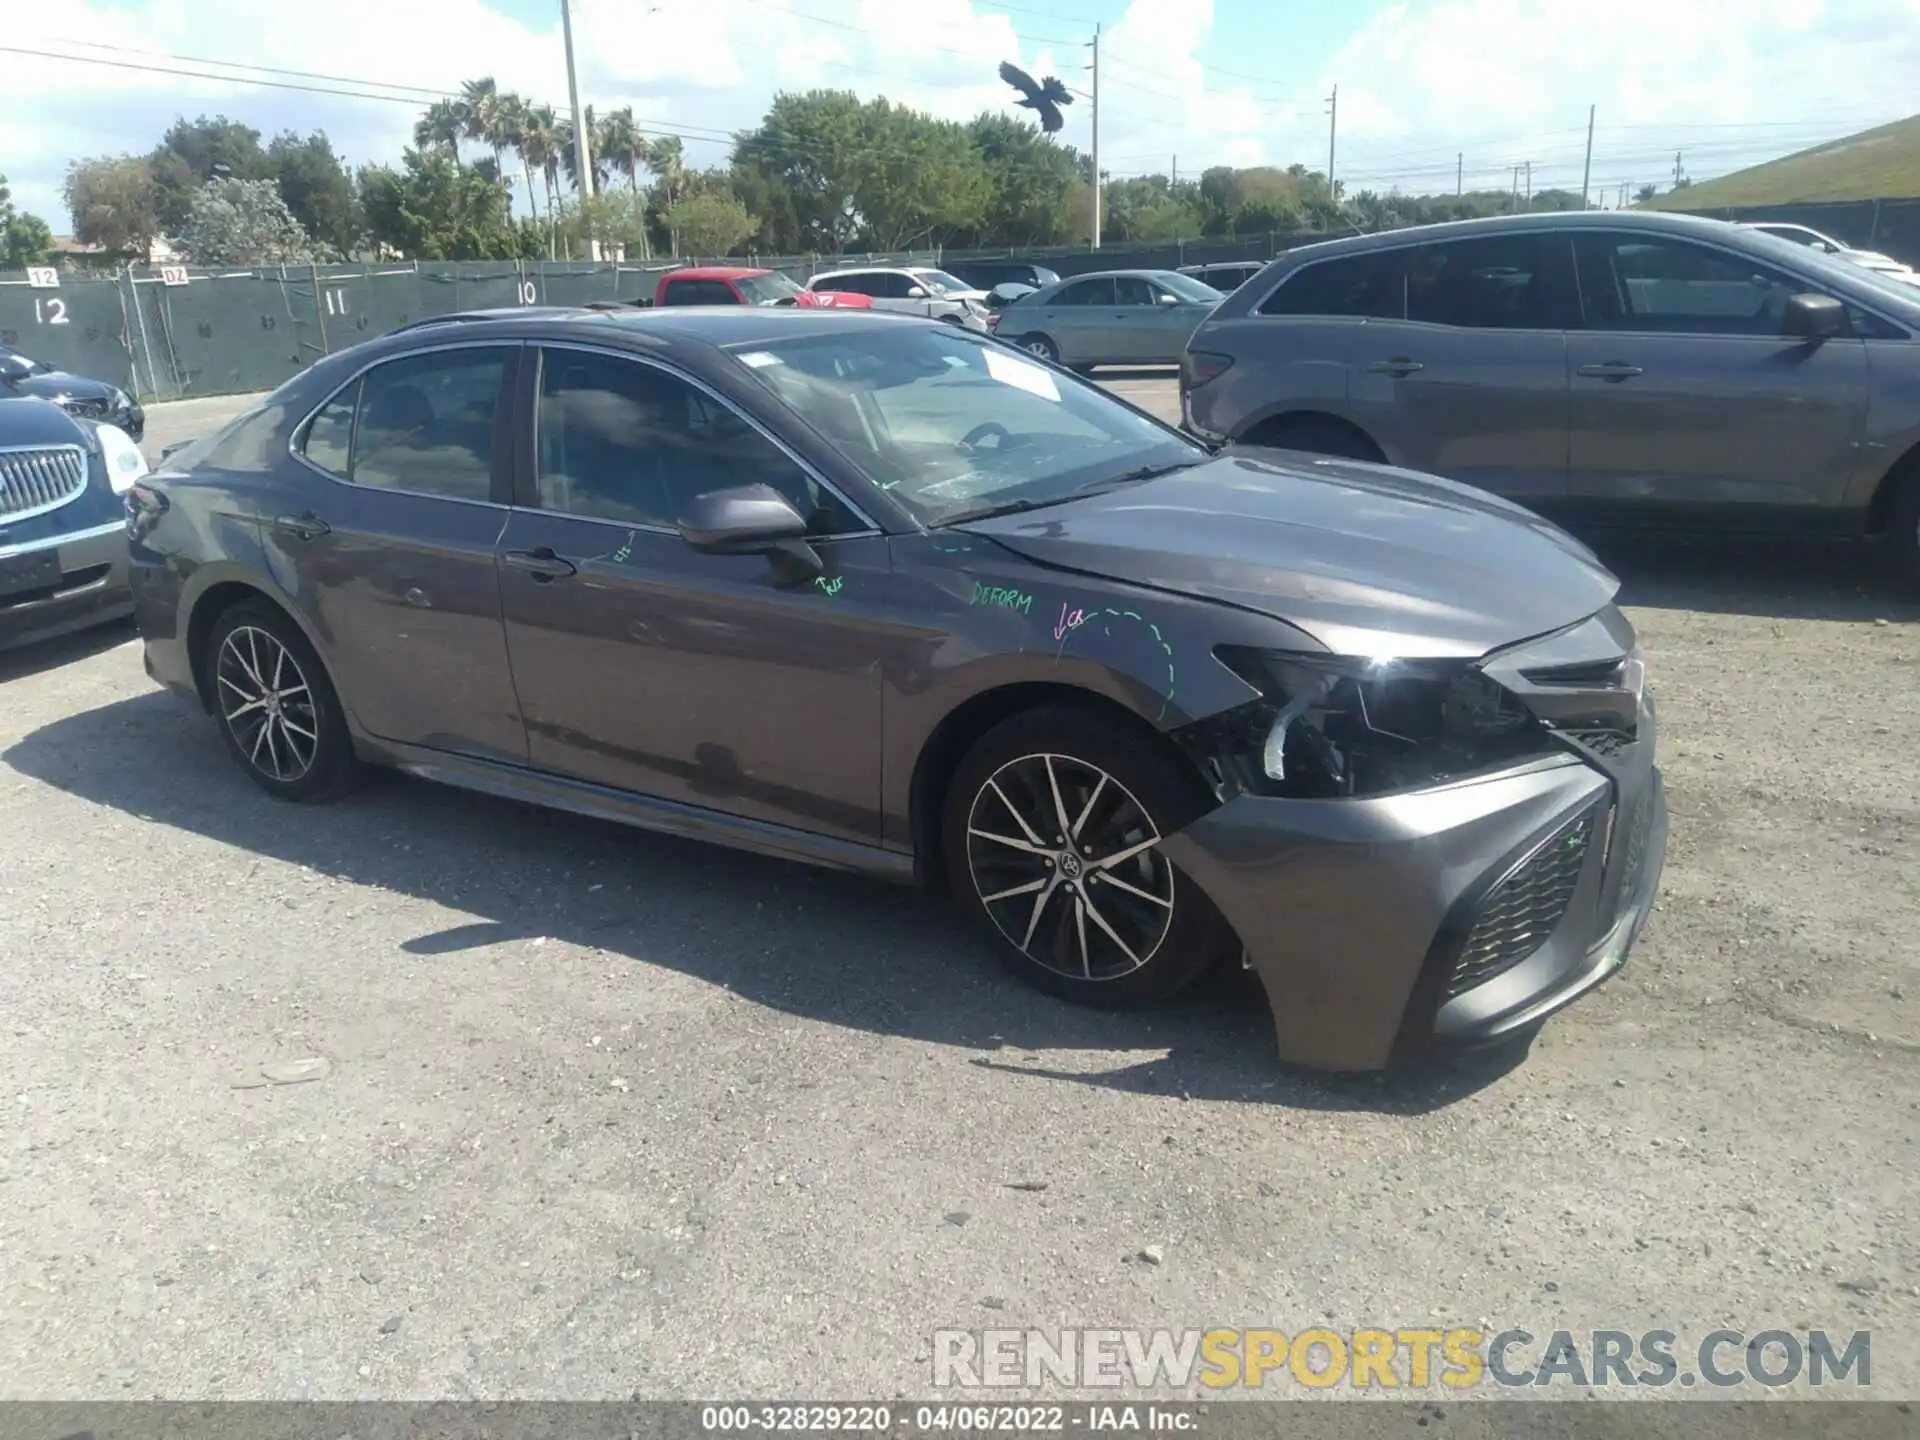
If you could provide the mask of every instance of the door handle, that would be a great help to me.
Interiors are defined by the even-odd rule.
[[[307,541],[330,533],[331,527],[310,510],[296,516],[277,516],[272,523],[275,530],[281,533],[290,535],[302,541]]]
[[[559,556],[549,547],[543,546],[531,550],[503,552],[502,560],[509,567],[529,572],[537,583],[545,583],[575,575],[578,569],[573,563]]]
[[[1580,366],[1577,372],[1579,376],[1589,378],[1600,378],[1615,382],[1643,374],[1643,367],[1622,361],[1610,361]]]
[[[1373,373],[1403,377],[1422,370],[1424,365],[1407,357],[1396,357],[1371,363],[1367,368]]]

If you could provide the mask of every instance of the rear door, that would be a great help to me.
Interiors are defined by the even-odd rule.
[[[294,454],[312,473],[299,492],[275,501],[264,528],[270,573],[323,643],[343,702],[366,731],[384,740],[521,762],[527,753],[502,630],[495,549],[508,515],[510,456],[507,393],[521,349],[498,345],[452,345],[383,362],[340,391],[295,434]]]
[[[879,839],[881,721],[877,634],[886,622],[888,542],[781,446],[712,391],[660,363],[584,348],[548,344],[531,385],[537,441],[522,445],[517,500],[500,545],[506,634],[534,766],[578,779],[748,818],[869,842]],[[765,556],[701,554],[682,541],[674,526],[694,495],[753,482],[770,484],[815,518],[815,546],[829,567],[818,582],[781,583]]]
[[[1057,292],[1051,305],[1044,307],[1042,327],[1053,339],[1065,364],[1093,364],[1103,359],[1115,305],[1115,284],[1112,276],[1096,276],[1070,281]]]
[[[1577,304],[1568,236],[1531,229],[1389,251],[1385,276],[1388,303],[1399,318],[1376,319],[1354,331],[1348,383],[1355,417],[1386,449],[1395,463],[1430,471],[1529,503],[1549,503],[1565,493],[1568,441],[1567,323]]]
[[[1729,248],[1653,233],[1591,232],[1576,241],[1583,315],[1568,350],[1572,374],[1569,503],[1601,520],[1633,511],[1665,511],[1682,520],[1696,507],[1714,507],[1713,523],[1788,520],[1796,516],[1834,523],[1861,464],[1870,393],[1867,345],[1859,333],[1811,342],[1783,335],[1783,315],[1789,298],[1822,287]],[[1856,313],[1856,330],[1871,318]]]

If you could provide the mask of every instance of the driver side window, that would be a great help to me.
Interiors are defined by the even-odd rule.
[[[759,483],[773,487],[810,520],[810,532],[825,535],[854,528],[856,522],[843,505],[738,413],[677,376],[647,364],[599,353],[551,348],[543,351],[536,435],[538,495],[542,509],[621,523],[671,529],[698,494]]]
[[[1781,336],[1788,299],[1819,287],[1783,275],[1745,257],[1688,242],[1638,234],[1577,236],[1575,248],[1586,329],[1661,333]]]

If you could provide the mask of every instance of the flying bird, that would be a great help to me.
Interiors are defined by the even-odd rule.
[[[1017,107],[1033,109],[1039,117],[1043,131],[1051,135],[1064,127],[1064,118],[1058,107],[1072,103],[1072,96],[1065,85],[1056,77],[1050,76],[1037,83],[1027,73],[1008,62],[1002,62],[999,68],[1000,79],[1022,93],[1023,98],[1015,102]]]

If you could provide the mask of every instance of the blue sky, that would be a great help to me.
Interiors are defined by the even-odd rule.
[[[722,163],[729,132],[752,125],[778,88],[845,87],[962,117],[1008,98],[993,72],[1003,58],[1085,89],[1085,43],[1096,20],[1103,26],[1102,164],[1113,175],[1250,163],[1326,163],[1328,90],[1340,87],[1337,171],[1352,189],[1452,190],[1458,163],[1467,184],[1506,185],[1530,162],[1534,187],[1581,184],[1588,105],[1595,105],[1594,191],[1670,180],[1677,149],[1690,176],[1702,178],[1907,114],[1920,61],[1919,0],[1442,0],[891,0],[574,0],[583,97],[602,108],[628,104],[656,131],[683,134],[690,164]],[[68,0],[60,6],[9,6],[5,43],[93,62],[0,54],[0,162],[18,201],[67,231],[57,183],[71,157],[146,151],[176,114],[224,113],[265,131],[325,129],[354,164],[396,157],[425,98],[478,74],[563,107],[567,93],[555,0],[330,0],[324,5],[262,7],[253,0]],[[340,77],[318,81],[221,66],[219,80],[130,67],[213,71],[215,61]],[[383,96],[308,93],[241,83],[243,75]],[[1088,145],[1091,108],[1081,99],[1069,110],[1068,142]]]

